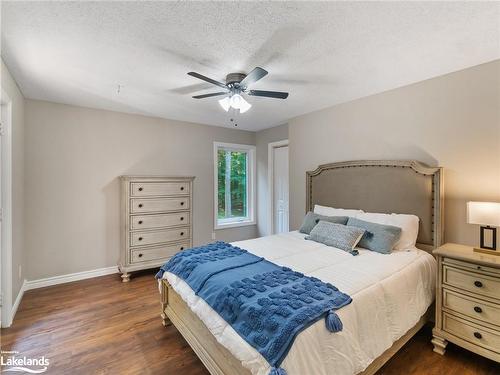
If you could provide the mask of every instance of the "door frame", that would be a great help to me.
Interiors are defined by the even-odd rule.
[[[6,123],[2,122],[1,127],[2,134],[1,139],[2,143],[1,152],[1,201],[2,199],[1,224],[0,261],[1,265],[0,273],[1,281],[1,327],[9,327],[12,323],[12,307],[13,303],[12,298],[12,100],[2,88],[0,101],[1,109],[7,112],[0,117],[0,121],[4,119]]]
[[[269,202],[267,210],[268,222],[268,235],[274,234],[274,149],[289,146],[289,139],[272,142],[268,143],[268,194]]]

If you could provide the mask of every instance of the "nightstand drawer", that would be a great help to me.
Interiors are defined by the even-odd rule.
[[[495,277],[484,275],[480,273],[468,271],[444,265],[443,268],[443,283],[455,287],[472,292],[478,295],[486,296],[500,299],[500,279]]]
[[[443,264],[453,267],[462,268],[469,270],[473,272],[478,272],[486,274],[495,277],[500,277],[500,269],[483,265],[468,262],[455,259],[447,258],[443,258]]]
[[[499,333],[485,327],[472,323],[460,318],[444,313],[443,316],[443,330],[447,332],[474,344],[497,353],[500,353],[500,335]]]
[[[443,292],[443,307],[453,311],[487,323],[495,324],[500,326],[500,305],[491,303],[465,295],[448,290],[444,287]]]

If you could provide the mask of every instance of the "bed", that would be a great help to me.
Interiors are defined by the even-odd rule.
[[[416,247],[384,255],[361,249],[359,256],[354,257],[347,253],[312,241],[305,241],[303,234],[296,232],[287,233],[233,243],[254,254],[333,284],[352,297],[353,303],[337,311],[345,327],[341,332],[330,334],[319,321],[299,334],[282,365],[289,375],[300,374],[373,374],[423,326],[431,314],[431,306],[434,298],[436,261],[428,252],[440,244],[442,237],[443,184],[441,168],[430,168],[416,161],[354,161],[321,165],[316,170],[306,173],[306,212],[318,204],[326,206],[362,209],[369,212],[407,213],[416,215],[421,219]],[[263,375],[269,373],[269,366],[265,359],[245,341],[182,280],[167,272],[160,282],[163,325],[174,324],[210,372],[215,375],[243,374]]]

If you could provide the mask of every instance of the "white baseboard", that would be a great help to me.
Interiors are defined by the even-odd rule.
[[[117,273],[119,272],[117,265],[112,267],[109,267],[75,273],[28,281],[25,279],[15,300],[12,306],[10,320],[9,324],[1,327],[8,327],[11,325],[21,301],[24,295],[25,291],[60,284],[81,280],[96,277]]]
[[[9,328],[14,319],[15,315],[17,311],[26,289],[26,285],[27,283],[26,279],[25,279],[19,291],[15,301],[14,302],[12,306],[10,320],[8,326]]]
[[[35,280],[25,281],[25,290],[30,290],[50,286],[71,282],[80,280],[102,276],[111,274],[118,273],[118,266],[113,266],[111,267],[101,268],[93,270],[80,272],[69,274],[51,277]]]

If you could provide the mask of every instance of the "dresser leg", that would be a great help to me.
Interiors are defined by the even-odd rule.
[[[448,341],[441,337],[433,333],[433,337],[431,341],[434,346],[434,347],[433,351],[441,355],[444,355],[446,350],[446,347],[448,343]]]
[[[122,282],[129,282],[130,280],[130,273],[124,272],[123,272],[121,276],[122,280]]]

